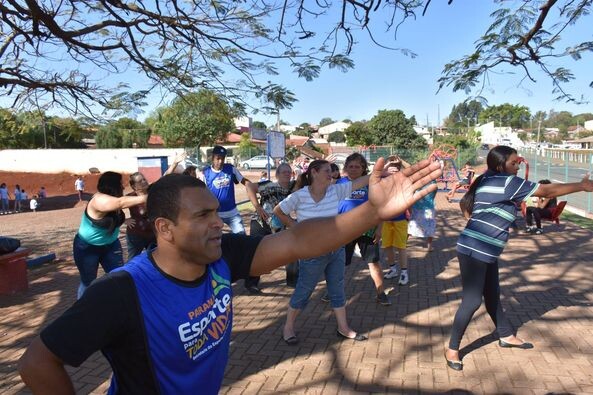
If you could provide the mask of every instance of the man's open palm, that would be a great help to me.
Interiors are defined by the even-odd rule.
[[[433,192],[437,187],[437,185],[431,185],[427,188],[420,190],[434,180],[441,176],[442,172],[439,162],[431,162],[424,160],[410,167],[384,177],[382,175],[385,162],[383,158],[379,158],[374,167],[369,182],[369,201],[376,209],[378,214],[382,220],[389,220],[403,212],[417,201],[429,193]]]

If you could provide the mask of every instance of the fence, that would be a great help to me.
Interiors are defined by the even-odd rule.
[[[552,149],[526,149],[519,150],[519,154],[524,157],[529,166],[528,179],[537,181],[543,179],[547,179],[553,182],[567,183],[572,182],[579,182],[586,173],[593,173],[593,150],[574,150]],[[593,203],[591,193],[580,192],[563,197],[562,200],[567,200],[569,205],[590,214],[593,209]]]

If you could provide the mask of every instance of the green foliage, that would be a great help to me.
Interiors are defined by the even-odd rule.
[[[293,92],[282,86],[274,84],[270,84],[261,91],[258,95],[263,97],[268,106],[264,107],[264,110],[277,116],[276,128],[278,128],[281,123],[280,118],[280,110],[289,109],[299,100],[295,97]]]
[[[367,124],[372,141],[371,144],[380,145],[392,145],[399,149],[414,149],[425,148],[427,145],[426,140],[417,134],[413,128],[415,121],[412,116],[409,120],[401,110],[380,110]]]
[[[257,120],[252,122],[252,127],[256,129],[260,129],[267,130],[267,127],[265,123],[261,121],[257,121]]]
[[[223,139],[227,133],[234,129],[232,113],[228,105],[221,97],[214,93],[205,89],[197,92],[177,97],[169,107],[164,108],[161,112],[158,124],[158,132],[164,139],[167,147],[196,147],[212,145],[219,139]]]
[[[292,134],[294,135],[311,137],[312,135],[313,130],[310,128],[310,124],[307,123],[303,123],[296,128],[296,129]]]
[[[319,123],[319,127],[321,127],[329,125],[335,122],[332,118],[326,117],[325,117],[321,119]]]
[[[257,146],[252,142],[250,137],[248,133],[244,133],[241,135],[241,139],[239,143],[239,154],[241,158],[249,158],[254,155],[252,154],[257,151]]]
[[[117,120],[109,122],[108,124],[100,128],[95,138],[96,142],[98,148],[121,148],[146,147],[150,132],[141,122],[125,117]]]
[[[505,2],[499,1],[501,7],[491,14],[493,22],[483,35],[475,43],[474,52],[445,65],[439,83],[439,90],[446,86],[451,87],[454,92],[460,90],[468,93],[476,89],[478,97],[484,88],[488,86],[490,73],[503,66],[510,66],[521,70],[523,75],[520,86],[526,81],[536,84],[535,69],[539,71],[552,81],[554,99],[580,103],[584,100],[564,90],[564,86],[575,78],[569,69],[555,66],[559,62],[566,62],[570,59],[578,61],[584,53],[593,51],[593,41],[577,42],[582,39],[590,40],[584,37],[570,38],[577,41],[568,47],[559,45],[561,35],[568,25],[573,25],[581,18],[589,14],[593,5],[593,1],[582,1],[562,0],[545,2],[537,1]],[[508,3],[514,4],[514,8],[503,8]]]
[[[346,142],[346,138],[345,133],[340,131],[336,131],[329,134],[327,141],[330,142],[338,143],[342,143]]]
[[[346,140],[348,146],[358,146],[356,145],[366,146],[371,145],[373,141],[370,134],[369,129],[366,122],[354,122],[345,130],[345,134]]]
[[[466,130],[468,123],[475,125],[483,109],[482,104],[478,101],[472,100],[470,101],[465,101],[453,106],[451,112],[445,121],[445,126],[450,130]]]
[[[526,106],[518,105],[512,105],[508,103],[505,103],[501,105],[488,107],[481,112],[479,118],[481,123],[484,123],[494,121],[496,125],[504,127],[506,126],[510,126],[514,128],[527,128],[530,124],[531,115],[529,110]]]
[[[43,148],[47,145],[48,148],[80,148],[84,147],[81,142],[83,129],[77,121],[71,118],[63,118],[55,117],[47,118],[43,113],[38,111],[32,112],[21,112],[17,113],[6,109],[0,109],[0,148]]]

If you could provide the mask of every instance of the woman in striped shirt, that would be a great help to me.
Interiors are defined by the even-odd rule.
[[[486,309],[495,325],[501,347],[509,348],[530,349],[533,345],[518,338],[505,314],[500,302],[498,259],[508,239],[508,229],[515,220],[516,210],[515,204],[534,196],[550,198],[581,191],[593,192],[593,183],[587,174],[581,182],[564,184],[538,184],[516,176],[520,164],[516,149],[505,146],[497,146],[490,151],[487,157],[488,170],[474,181],[460,202],[461,210],[470,219],[459,237],[457,247],[462,286],[462,301],[454,319],[449,346],[445,353],[447,365],[454,370],[462,370],[463,366],[459,354],[459,346],[464,333],[474,313],[480,307],[483,296]]]

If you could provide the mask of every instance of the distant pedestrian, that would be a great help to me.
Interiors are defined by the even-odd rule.
[[[85,184],[82,176],[78,176],[75,182],[75,190],[77,191],[79,199],[79,201],[82,201]]]
[[[20,198],[21,206],[21,210],[24,205],[25,208],[27,203],[28,197],[28,195],[24,189],[22,189],[21,192]]]
[[[13,211],[16,213],[22,210],[21,207],[21,188],[19,184],[16,184],[14,191],[14,202]]]
[[[39,191],[38,193],[38,197],[41,199],[43,199],[47,197],[47,192],[44,186],[42,186]]]
[[[10,195],[9,195],[7,187],[5,183],[1,183],[0,186],[0,199],[1,209],[0,214],[2,215],[9,214],[9,201]]]
[[[34,212],[36,212],[39,206],[39,204],[37,200],[37,195],[33,195],[29,203],[30,205],[30,210]]]

